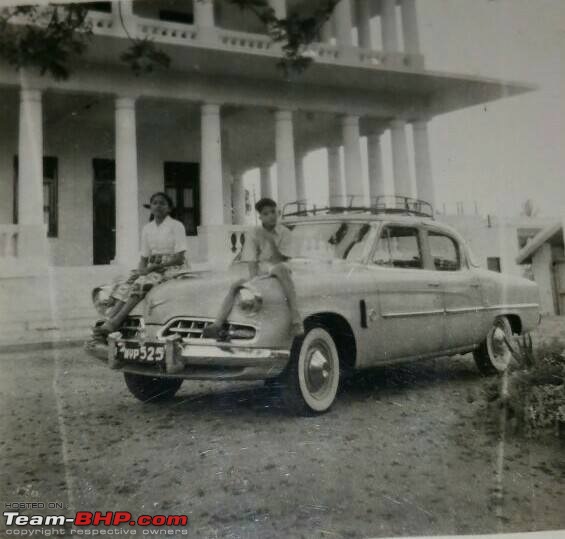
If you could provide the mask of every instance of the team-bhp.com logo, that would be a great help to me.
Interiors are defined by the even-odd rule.
[[[72,525],[76,527],[97,526],[113,527],[128,524],[131,526],[150,527],[183,527],[188,525],[188,517],[185,515],[144,515],[134,518],[131,513],[125,511],[105,512],[107,513],[82,511],[77,512],[74,517],[68,517],[61,515],[49,515],[45,516],[41,515],[23,515],[16,511],[8,511],[3,513],[6,526],[57,526]]]

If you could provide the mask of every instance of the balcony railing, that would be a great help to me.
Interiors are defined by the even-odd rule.
[[[152,19],[133,15],[124,19],[124,25],[130,35],[149,38],[158,43],[192,46],[208,46],[228,50],[279,57],[281,56],[281,45],[272,41],[268,35],[224,29],[220,27],[201,29],[194,25]],[[423,57],[419,55],[412,55],[401,53],[386,53],[382,51],[351,47],[344,49],[336,45],[325,43],[312,43],[305,49],[305,55],[320,63],[344,63],[367,67],[392,66],[396,68],[423,68]],[[112,14],[95,12],[90,12],[88,17],[95,35],[104,35],[118,37],[125,37],[126,33],[121,23]]]

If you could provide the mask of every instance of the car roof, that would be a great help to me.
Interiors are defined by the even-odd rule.
[[[467,243],[459,233],[449,225],[445,223],[437,221],[430,217],[391,213],[382,213],[376,214],[369,212],[342,212],[338,213],[322,213],[318,215],[298,216],[286,217],[282,219],[281,223],[285,225],[292,225],[312,223],[335,222],[360,222],[364,223],[371,222],[376,223],[383,222],[407,226],[423,226],[446,232],[458,239],[459,242],[465,244]]]

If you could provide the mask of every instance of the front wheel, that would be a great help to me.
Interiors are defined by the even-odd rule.
[[[323,413],[330,409],[336,397],[340,376],[340,368],[339,355],[334,340],[328,331],[322,327],[315,327],[308,330],[305,336],[296,339],[292,347],[289,365],[281,377],[281,392],[284,403],[291,412],[300,415],[309,415],[315,413]]]
[[[124,373],[125,384],[134,397],[143,402],[154,402],[172,399],[182,384],[183,380],[178,378],[166,378],[149,376],[131,373]]]
[[[509,321],[507,317],[502,316],[496,319],[486,338],[474,352],[474,358],[477,366],[480,372],[485,375],[491,375],[503,373],[509,366],[513,356],[512,351],[509,344],[513,337],[512,329]]]

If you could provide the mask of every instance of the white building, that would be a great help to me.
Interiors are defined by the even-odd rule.
[[[565,315],[565,257],[563,223],[555,220],[552,224],[542,230],[521,249],[516,258],[516,263],[521,265],[530,264],[533,278],[539,286],[541,310],[545,314],[556,315],[554,314]]]
[[[427,70],[420,42],[416,8],[426,4],[412,0],[341,0],[322,34],[322,41],[309,47],[314,63],[302,74],[285,81],[277,67],[282,48],[270,40],[257,17],[222,0],[139,0],[117,2],[99,2],[90,13],[94,36],[86,55],[74,65],[71,79],[62,82],[30,71],[19,72],[0,62],[0,274],[12,280],[0,290],[24,293],[23,274],[35,279],[49,264],[50,288],[59,298],[70,282],[79,282],[83,289],[113,273],[114,268],[131,267],[138,260],[140,227],[149,217],[142,205],[153,191],[166,190],[174,197],[187,230],[187,245],[192,260],[226,259],[237,246],[244,198],[241,174],[256,167],[261,169],[261,195],[273,196],[281,205],[304,197],[303,158],[311,150],[327,148],[330,197],[369,192],[371,197],[384,193],[380,137],[387,131],[391,136],[395,194],[435,201],[427,126],[437,115],[530,90],[504,81]],[[172,68],[137,78],[118,58],[129,44],[127,35],[150,38],[172,58]],[[311,10],[314,0],[269,0],[280,18],[296,10]],[[368,137],[369,188],[362,188],[360,139]],[[413,137],[415,164],[409,162],[408,137]],[[269,172],[276,165],[276,190]],[[415,183],[409,175],[412,167],[416,174]]]
[[[554,223],[555,219],[551,218],[520,216],[513,218],[502,219],[491,215],[484,216],[463,214],[455,215],[436,215],[437,219],[448,224],[458,231],[469,244],[478,263],[485,269],[521,276],[527,274],[527,268],[516,260],[521,249],[544,228]]]

